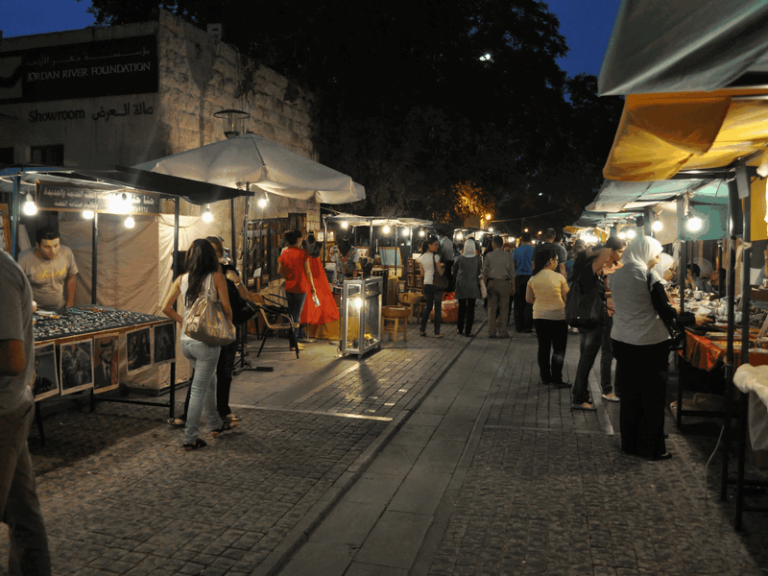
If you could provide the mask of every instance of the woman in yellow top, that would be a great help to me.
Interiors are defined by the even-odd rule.
[[[538,342],[538,360],[542,384],[558,387],[567,387],[571,385],[562,381],[562,372],[567,343],[568,327],[565,318],[565,304],[568,287],[565,277],[557,271],[558,265],[557,253],[549,249],[542,249],[534,255],[534,271],[526,290],[526,302],[533,304],[533,319]]]

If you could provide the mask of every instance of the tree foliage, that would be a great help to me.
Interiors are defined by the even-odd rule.
[[[568,78],[556,63],[568,50],[556,17],[539,0],[390,0],[386,2],[335,0],[267,2],[263,0],[177,0],[168,3],[155,0],[91,0],[97,26],[153,19],[161,7],[201,27],[214,22],[224,23],[225,39],[259,64],[268,66],[314,94],[314,143],[322,162],[349,175],[366,186],[368,197],[364,204],[350,209],[386,215],[404,214],[458,223],[468,214],[462,195],[471,189],[479,198],[473,205],[495,206],[497,219],[560,209],[563,223],[574,217],[594,194],[620,111],[620,103],[596,98],[596,78],[587,75]]]

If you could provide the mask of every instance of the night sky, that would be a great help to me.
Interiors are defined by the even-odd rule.
[[[570,52],[559,64],[570,76],[582,72],[598,75],[619,5],[621,0],[549,0],[547,4],[560,20],[560,31],[566,39]],[[62,0],[0,0],[0,29],[5,37],[53,32],[82,28],[91,24],[94,18],[85,11],[90,5],[90,1]]]

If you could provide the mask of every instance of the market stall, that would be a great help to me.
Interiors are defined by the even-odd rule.
[[[166,375],[170,382],[170,399],[166,404],[100,397],[101,401],[123,401],[167,407],[173,419],[176,372],[176,338],[167,318],[98,305],[107,303],[99,295],[99,262],[100,231],[101,219],[114,226],[116,217],[122,219],[120,226],[132,230],[136,225],[133,216],[163,220],[160,203],[165,199],[176,203],[167,269],[157,264],[163,260],[158,252],[143,250],[151,260],[144,268],[169,279],[179,268],[179,201],[181,197],[195,203],[205,203],[247,193],[167,176],[147,174],[126,167],[107,171],[76,170],[61,168],[16,167],[0,171],[0,186],[12,192],[12,239],[10,245],[12,253],[18,250],[19,210],[22,196],[37,209],[82,214],[82,218],[66,223],[74,226],[61,226],[77,232],[73,238],[76,242],[90,236],[90,265],[81,267],[90,285],[90,306],[69,308],[52,315],[40,314],[36,316],[36,340],[58,346],[79,334],[84,341],[78,344],[78,353],[84,366],[87,342],[107,334],[115,338],[130,328],[144,325],[134,339],[141,350],[147,350],[141,356],[148,361],[132,365],[130,361],[122,367],[124,375],[158,364],[168,364],[167,370],[155,371]],[[111,239],[107,244],[113,245],[115,261],[130,252],[130,238]],[[141,279],[142,269],[134,260],[132,273],[141,284],[156,289],[163,284],[158,276],[153,283]],[[108,269],[113,276],[118,268],[112,264]],[[122,357],[130,358],[132,350],[128,348]],[[115,339],[112,343],[114,355],[118,343]],[[153,359],[170,356],[170,361]],[[106,391],[94,385],[90,390]],[[119,384],[119,369],[114,376]],[[94,349],[91,345],[90,352],[92,360]],[[165,349],[170,345],[172,352]]]
[[[641,187],[651,182],[685,180],[724,180],[728,190],[727,235],[727,321],[725,413],[721,499],[727,494],[735,352],[734,341],[736,295],[740,296],[742,334],[750,333],[750,263],[751,241],[768,237],[765,221],[765,178],[768,174],[768,141],[764,128],[768,115],[768,108],[764,106],[768,35],[764,32],[768,17],[768,7],[763,3],[739,0],[725,4],[689,2],[672,10],[661,0],[624,0],[620,8],[598,82],[601,95],[622,95],[626,97],[618,130],[602,174],[609,180],[636,183]],[[736,483],[736,530],[740,530],[744,491],[744,444],[746,440],[746,418],[739,418],[739,460]],[[690,218],[684,198],[696,193],[697,183],[687,182],[684,193],[677,196],[677,217],[681,225]],[[741,287],[736,284],[737,243],[743,241]],[[750,361],[749,346],[742,346],[740,357],[744,365]]]

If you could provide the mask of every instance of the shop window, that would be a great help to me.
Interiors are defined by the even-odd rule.
[[[14,147],[8,147],[6,148],[0,148],[0,165],[10,165],[14,164]]]
[[[59,145],[35,146],[31,147],[31,163],[49,166],[62,166],[64,163],[64,144],[57,144]]]

